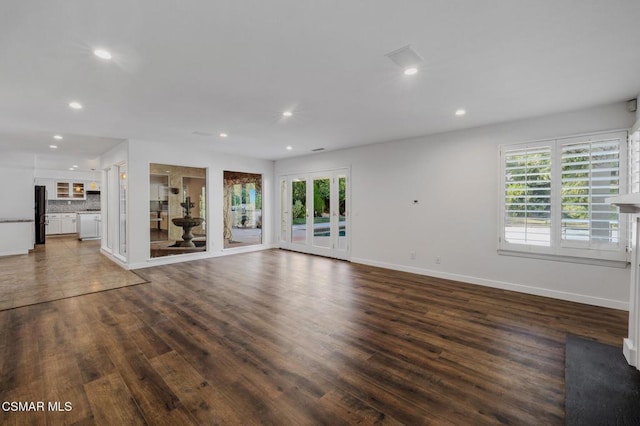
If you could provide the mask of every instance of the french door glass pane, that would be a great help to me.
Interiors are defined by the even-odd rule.
[[[347,217],[346,204],[346,176],[338,176],[338,233],[338,249],[345,250],[347,246],[347,232],[346,221]]]
[[[323,177],[314,179],[313,184],[313,246],[330,248],[332,235],[331,230],[331,179],[326,177]]]
[[[126,164],[121,164],[118,169],[119,175],[119,188],[118,192],[119,196],[118,220],[119,240],[119,246],[118,253],[123,256],[126,256],[127,252],[127,235],[126,231],[127,209],[126,203],[127,199],[127,168]]]
[[[307,183],[305,179],[295,179],[292,181],[291,202],[291,242],[298,244],[305,244],[307,239],[306,235],[307,205],[306,195]]]
[[[114,226],[111,224],[112,218],[110,212],[111,211],[110,204],[110,192],[112,175],[112,171],[109,167],[109,169],[105,169],[104,179],[102,183],[102,194],[104,206],[107,206],[102,210],[103,218],[103,224],[106,224],[105,230],[102,241],[105,247],[111,251],[113,248],[112,243],[113,239],[112,234],[112,230]]]
[[[287,217],[288,211],[287,206],[286,181],[282,179],[281,184],[281,189],[280,187],[281,193],[280,195],[281,199],[281,218],[280,239],[282,241],[287,241]]]

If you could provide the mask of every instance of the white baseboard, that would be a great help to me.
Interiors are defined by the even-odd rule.
[[[501,281],[497,281],[471,276],[444,272],[400,265],[360,258],[351,258],[352,262],[389,269],[446,279],[495,288],[568,301],[621,310],[629,310],[628,302],[610,299],[594,297],[580,294],[566,292],[520,284]]]
[[[12,250],[1,252],[0,253],[0,257],[6,256],[21,255],[29,254],[29,249],[21,249],[19,250]]]
[[[110,260],[118,265],[124,269],[125,269],[129,270],[130,268],[128,264],[121,259],[114,255],[111,251],[104,248],[101,248],[101,253]]]
[[[127,269],[141,269],[156,266],[172,264],[196,260],[212,258],[244,253],[266,250],[272,248],[271,245],[262,244],[260,245],[247,246],[228,249],[224,249],[221,251],[217,251],[193,253],[170,256],[164,256],[155,258],[151,258],[144,262],[133,263],[128,265]]]
[[[638,367],[635,362],[637,358],[636,350],[631,339],[625,338],[623,342],[623,354],[628,364],[633,366]]]

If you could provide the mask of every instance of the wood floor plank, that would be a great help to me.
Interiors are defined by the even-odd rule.
[[[42,376],[42,366],[37,341],[33,337],[38,335],[38,307],[29,306],[18,310],[9,311],[9,324],[6,336],[6,346],[3,370],[1,371],[0,384],[1,382],[0,393],[5,401],[10,391],[25,384],[39,381]]]
[[[213,386],[201,375],[183,358],[179,356],[176,352],[172,351],[153,358],[150,362],[182,402],[185,407],[200,424],[239,424],[249,419],[234,408],[234,402],[228,398],[217,386]]]
[[[113,323],[116,319],[108,318],[108,312],[102,312],[105,322],[101,326],[101,338],[106,341],[105,347],[109,356],[116,367],[145,419],[148,423],[173,425],[178,424],[186,425],[195,423],[176,395],[171,390],[166,383],[127,334],[123,327]]]
[[[138,271],[148,283],[0,312],[0,394],[4,400],[72,399],[73,413],[0,413],[1,424],[283,424],[564,424],[564,351],[567,334],[576,334],[619,346],[627,333],[627,312],[550,299],[279,250],[257,252],[148,268]],[[84,263],[64,261],[55,273],[70,274]],[[39,273],[52,273],[43,265]],[[110,265],[100,265],[106,275]]]
[[[119,373],[115,372],[88,383],[83,386],[87,396],[96,425],[101,425],[115,424],[124,425],[147,425],[134,400],[127,386]]]
[[[388,415],[375,409],[352,395],[344,392],[340,389],[335,389],[323,395],[318,404],[328,411],[335,413],[341,419],[343,424],[376,425],[400,425],[402,424]]]

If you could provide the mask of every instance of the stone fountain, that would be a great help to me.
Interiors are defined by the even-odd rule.
[[[183,233],[182,237],[183,241],[179,245],[179,247],[196,247],[192,240],[194,237],[192,233],[192,228],[196,227],[200,225],[204,222],[204,219],[199,217],[192,217],[190,212],[192,207],[194,207],[194,203],[191,202],[191,198],[187,196],[184,202],[179,204],[184,208],[185,212],[185,216],[180,218],[176,218],[172,219],[172,223],[183,228]]]

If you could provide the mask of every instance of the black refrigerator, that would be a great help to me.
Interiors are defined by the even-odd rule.
[[[35,239],[36,244],[45,244],[46,234],[46,212],[47,194],[45,186],[35,186]]]

